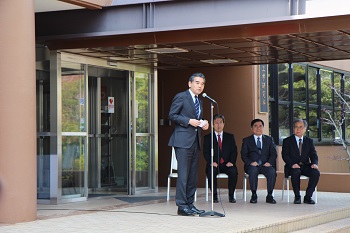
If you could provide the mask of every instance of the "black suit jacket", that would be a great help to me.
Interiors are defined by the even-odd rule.
[[[235,140],[234,135],[226,132],[223,132],[222,148],[222,152],[219,152],[219,159],[218,156],[218,142],[215,133],[215,131],[212,137],[211,133],[204,136],[203,153],[205,159],[207,163],[207,167],[212,165],[211,164],[211,138],[213,137],[213,146],[214,154],[213,161],[219,164],[220,159],[221,157],[224,159],[225,163],[231,162],[234,166],[236,166],[237,154],[237,146]]]
[[[199,147],[201,143],[201,139],[202,127],[194,127],[189,124],[189,119],[197,119],[196,112],[194,101],[188,89],[186,91],[179,93],[174,97],[169,113],[169,119],[175,123],[175,127],[168,144],[170,146],[184,148],[190,148],[193,144],[198,135]],[[203,110],[202,101],[199,97],[200,107],[201,111],[199,119],[201,119],[203,115]]]
[[[242,144],[241,153],[241,157],[244,163],[244,170],[247,171],[249,166],[252,162],[258,162],[260,158],[261,157],[262,164],[269,162],[275,169],[276,167],[276,163],[277,153],[275,145],[273,140],[272,137],[266,135],[262,135],[262,146],[261,155],[260,154],[258,149],[253,135],[250,136],[245,138],[244,137]]]
[[[311,164],[315,164],[318,165],[318,156],[314,146],[313,141],[311,138],[304,136],[303,139],[302,152],[300,156],[299,151],[299,150],[295,137],[294,133],[292,136],[288,137],[283,140],[282,153],[282,157],[285,163],[285,175],[287,176],[289,173],[289,171],[294,164],[298,164],[303,163],[304,165],[311,166]]]

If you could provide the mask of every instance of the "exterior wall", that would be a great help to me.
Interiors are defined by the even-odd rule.
[[[37,208],[36,201],[36,177],[37,172],[36,163],[36,114],[35,49],[34,18],[34,1],[23,1],[1,0],[0,5],[0,50],[0,70],[1,74],[0,81],[0,145],[0,217],[0,223],[14,223],[35,220]]]

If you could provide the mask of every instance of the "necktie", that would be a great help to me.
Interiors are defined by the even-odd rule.
[[[195,96],[195,102],[196,114],[198,120],[199,118],[199,110],[200,106],[199,105],[198,96]]]
[[[302,150],[302,139],[299,139],[299,152],[301,156]]]
[[[218,134],[218,145],[221,152],[222,152],[222,142],[220,134]],[[221,156],[220,160],[220,164],[223,164],[224,162],[223,158]]]
[[[257,141],[257,148],[259,149],[259,153],[261,153],[261,148],[262,150],[260,138],[258,136]]]
[[[220,149],[221,152],[222,150],[222,142],[220,134],[218,134],[218,145]]]
[[[257,137],[257,147],[260,155],[261,155],[261,151],[262,147],[261,146],[261,142],[259,137]],[[260,165],[262,164],[261,157],[258,162],[259,166]]]

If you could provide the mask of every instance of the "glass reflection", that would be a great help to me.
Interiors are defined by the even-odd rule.
[[[77,195],[82,196],[84,191],[84,156],[85,142],[84,144],[85,139],[83,137],[69,136],[63,136],[62,139],[62,196],[74,195],[79,194]]]

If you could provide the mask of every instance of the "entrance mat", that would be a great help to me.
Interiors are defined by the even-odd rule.
[[[115,194],[89,194],[88,197],[91,198],[95,197],[110,196],[115,196]]]
[[[151,201],[160,200],[165,199],[166,201],[166,196],[144,196],[136,197],[138,196],[135,196],[131,197],[114,197],[117,199],[125,202],[132,203],[142,202]]]

